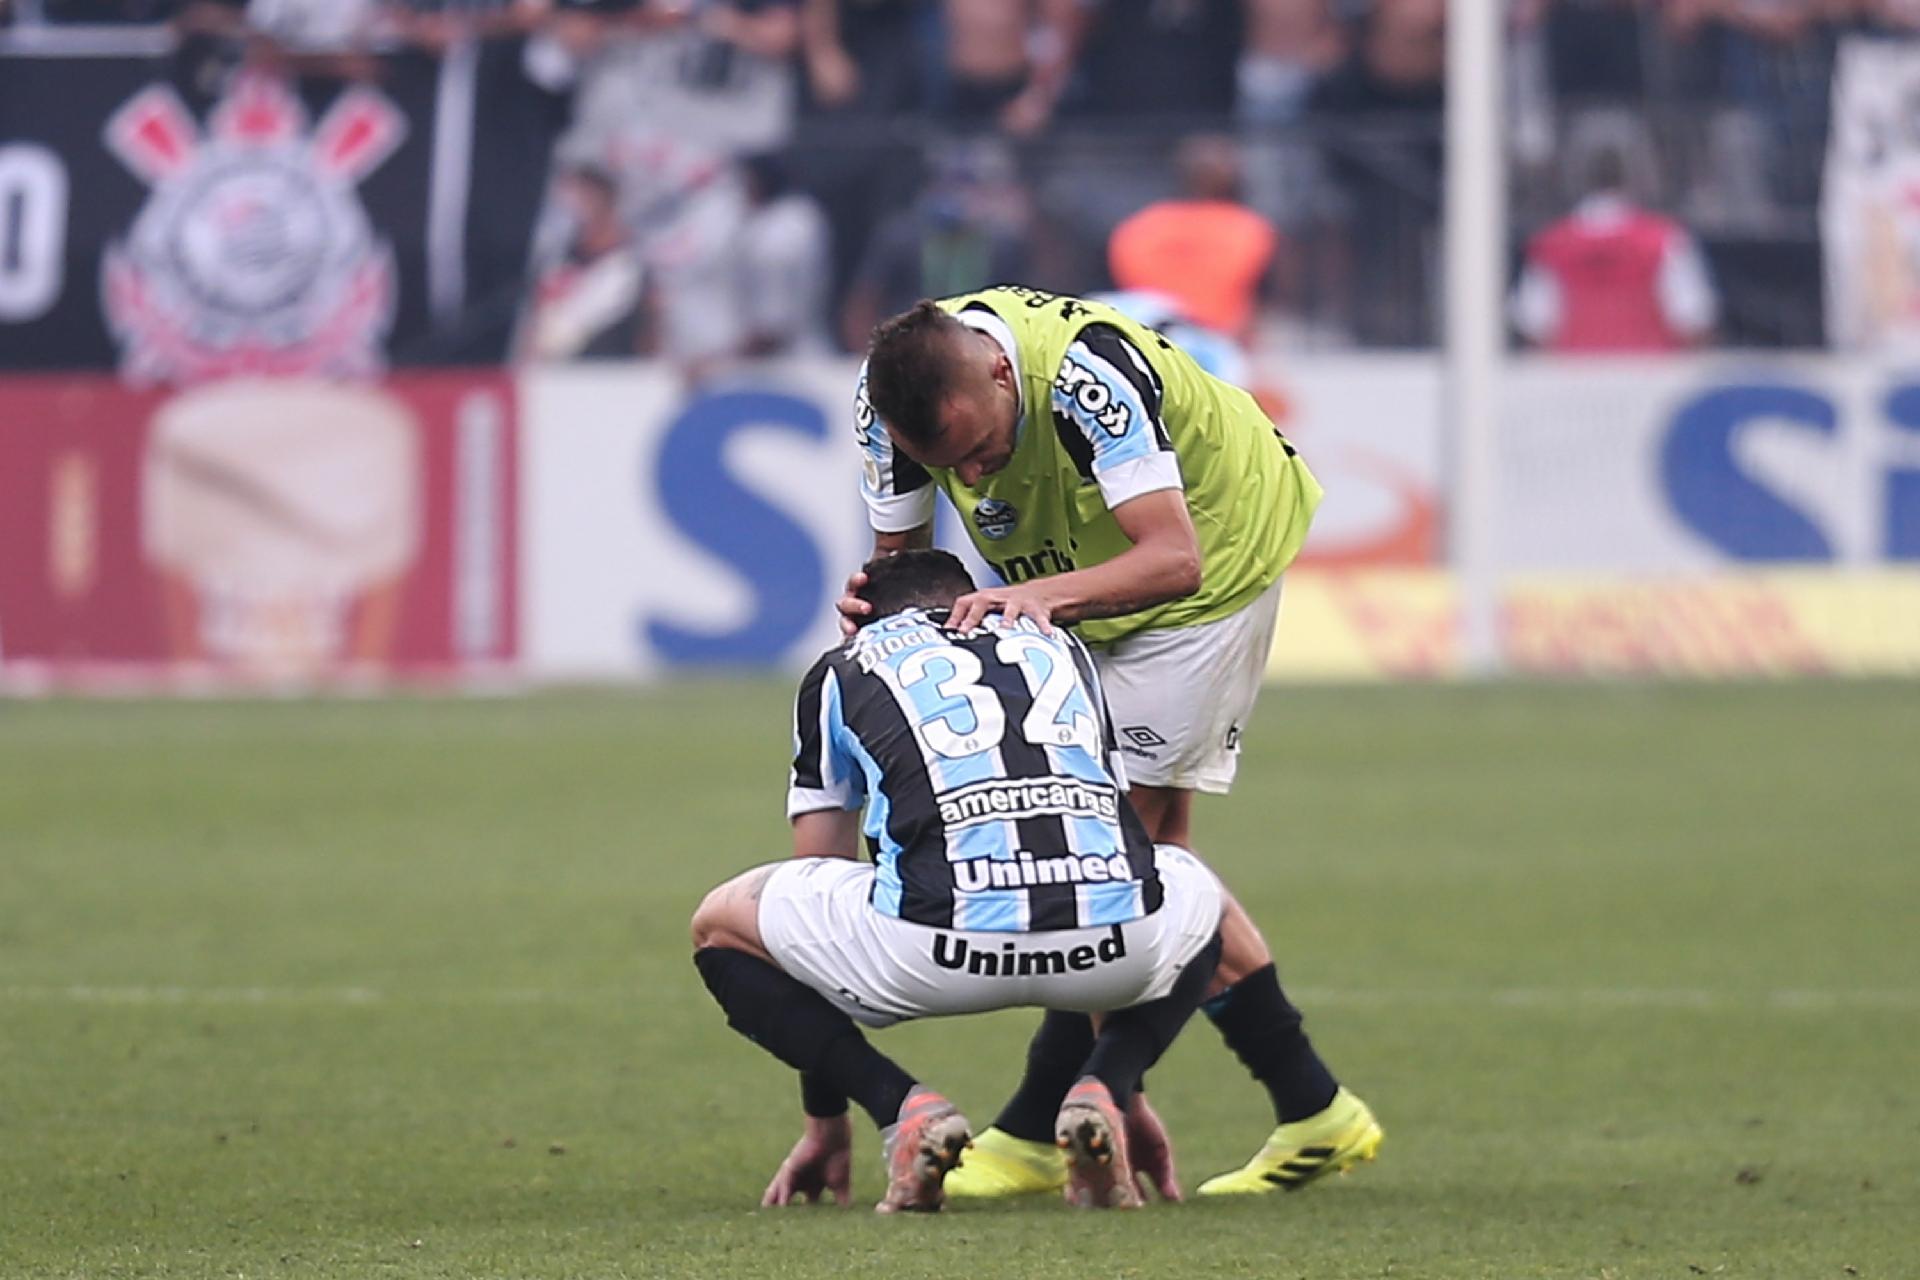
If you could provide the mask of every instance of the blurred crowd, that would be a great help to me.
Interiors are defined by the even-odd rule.
[[[874,320],[914,300],[1012,278],[1067,291],[1132,290],[1235,342],[1414,348],[1435,340],[1446,0],[130,0],[0,0],[15,25],[160,23],[306,74],[368,75],[369,53],[407,45],[438,56],[472,38],[520,41],[525,75],[571,101],[518,346],[531,359],[658,353],[696,370],[731,357],[860,348]],[[1514,243],[1514,339],[1560,349],[1819,343],[1797,295],[1819,292],[1817,212],[1835,42],[1849,31],[1906,39],[1920,32],[1920,0],[1510,0],[1505,67]],[[1589,285],[1578,273],[1598,242],[1628,264],[1631,321],[1588,322]]]

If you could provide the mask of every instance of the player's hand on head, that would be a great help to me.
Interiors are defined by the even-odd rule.
[[[868,575],[857,569],[847,580],[844,592],[836,603],[842,635],[850,637],[869,619],[873,609],[871,604],[858,596],[857,592],[868,583]]]
[[[948,625],[951,630],[967,631],[978,627],[989,614],[998,612],[1009,622],[1023,617],[1032,619],[1045,634],[1052,634],[1052,606],[1040,583],[1025,583],[1014,586],[990,587],[961,596],[956,601],[951,612]]]
[[[852,1132],[849,1118],[844,1115],[825,1119],[809,1117],[804,1132],[781,1165],[763,1195],[762,1206],[784,1206],[796,1203],[822,1203],[829,1194],[838,1205],[845,1207],[851,1203]]]

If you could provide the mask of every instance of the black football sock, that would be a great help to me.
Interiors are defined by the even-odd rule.
[[[857,1101],[881,1128],[894,1123],[903,1102],[915,1085],[914,1078],[868,1043],[848,1017],[807,986],[760,958],[729,949],[712,947],[696,950],[693,962],[733,1028],[803,1074],[803,1103],[826,1105],[834,1094]]]
[[[802,1072],[800,1077],[803,1109],[807,1116],[817,1118],[833,1118],[844,1114],[848,1110],[849,1100],[845,1093],[837,1089],[817,1072]]]
[[[861,1105],[878,1128],[884,1130],[898,1121],[902,1106],[916,1086],[915,1078],[871,1045],[849,1021],[847,1032],[827,1045],[820,1073],[833,1087]]]
[[[1106,1085],[1116,1104],[1124,1111],[1146,1072],[1170,1046],[1199,1005],[1219,960],[1221,942],[1218,933],[1185,967],[1166,996],[1107,1015],[1080,1074],[1094,1076]]]
[[[1269,964],[1246,977],[1202,1007],[1246,1068],[1268,1090],[1278,1123],[1287,1123],[1312,1116],[1330,1105],[1339,1084],[1314,1049],[1302,1026],[1302,1013],[1288,1001],[1278,982],[1275,965]]]
[[[1050,1144],[1054,1141],[1054,1122],[1062,1101],[1074,1082],[1085,1072],[1085,1064],[1094,1042],[1090,1021],[1085,1014],[1047,1011],[1029,1046],[1025,1073],[1018,1087],[994,1123],[997,1128],[1019,1139]]]

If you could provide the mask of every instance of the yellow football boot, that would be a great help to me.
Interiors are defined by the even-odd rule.
[[[1197,1189],[1199,1195],[1265,1194],[1278,1190],[1295,1190],[1326,1175],[1344,1172],[1356,1163],[1374,1159],[1385,1133],[1367,1105],[1343,1086],[1328,1107],[1313,1116],[1277,1127],[1259,1152],[1242,1168],[1210,1178]]]
[[[1051,1143],[1022,1140],[992,1126],[977,1135],[959,1167],[945,1177],[944,1188],[948,1198],[996,1199],[1043,1193],[1060,1193],[1067,1183],[1067,1162],[1064,1152]]]

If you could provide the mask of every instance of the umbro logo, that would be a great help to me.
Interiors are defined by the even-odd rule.
[[[1148,749],[1166,746],[1168,741],[1148,726],[1136,725],[1134,726],[1124,726],[1119,729],[1119,734],[1135,746]]]

